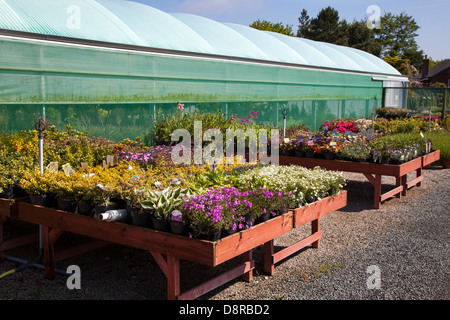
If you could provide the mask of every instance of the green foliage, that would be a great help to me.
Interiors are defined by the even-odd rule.
[[[148,191],[145,197],[145,200],[141,202],[142,207],[147,210],[151,211],[155,217],[160,218],[168,219],[171,215],[172,211],[178,209],[182,204],[184,199],[189,198],[191,195],[189,189],[177,188],[167,188],[163,190],[152,190]]]
[[[440,150],[441,156],[441,160],[450,160],[450,134],[449,130],[444,132],[436,132],[428,133],[427,132],[426,137],[432,140],[434,150]]]
[[[404,13],[398,15],[388,12],[381,17],[381,29],[375,29],[376,37],[381,44],[383,48],[382,54],[384,57],[389,56],[393,57],[408,58],[405,56],[408,50],[417,50],[418,46],[415,38],[418,36],[417,32],[420,28],[414,18]]]
[[[283,23],[273,23],[266,20],[262,20],[262,21],[258,19],[258,20],[254,22],[249,26],[255,29],[269,31],[279,33],[290,36],[294,36],[292,26],[290,25],[283,25]]]
[[[198,111],[188,112],[179,110],[173,114],[163,114],[160,110],[154,120],[153,118],[153,126],[150,131],[145,137],[144,140],[146,144],[161,145],[166,145],[171,146],[176,145],[181,142],[177,141],[173,142],[171,139],[172,133],[178,129],[186,129],[190,133],[192,140],[194,137],[194,125],[195,121],[201,121],[202,125],[202,138],[205,131],[212,128],[221,130],[224,133],[229,124],[229,119],[223,116],[222,112],[219,110],[215,113],[207,113],[209,112],[202,113]]]
[[[406,109],[391,107],[382,107],[376,109],[376,113],[378,117],[381,117],[386,119],[403,118],[407,117],[409,115],[409,111],[410,110]]]
[[[321,10],[316,18],[310,19],[308,18],[306,10],[302,10],[302,15],[299,19],[300,24],[299,29],[298,36],[313,40],[326,42],[341,45],[348,45],[348,25],[345,20],[341,21],[340,20],[338,11],[329,6]]]
[[[401,118],[395,118],[390,120],[383,118],[378,118],[376,119],[374,127],[376,131],[384,135],[388,134],[411,133],[429,132],[429,123],[428,119],[423,118],[416,116],[415,117]],[[431,126],[431,131],[440,131],[442,130],[438,123],[432,121]]]

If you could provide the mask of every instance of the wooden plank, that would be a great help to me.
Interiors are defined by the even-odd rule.
[[[430,165],[435,162],[440,160],[440,150],[436,150],[438,151],[435,151],[426,155],[422,156],[422,167],[425,167]]]
[[[292,230],[293,228],[293,213],[291,210],[289,213],[273,218],[266,222],[257,225],[252,228],[252,230],[246,230],[220,240],[216,244],[216,250],[214,266],[218,265],[233,258],[251,250]]]
[[[363,173],[380,174],[384,175],[393,176],[398,175],[400,169],[400,165],[383,164],[379,164],[364,162],[349,161],[337,160],[331,160],[310,158],[306,158],[285,156],[279,156],[279,165],[297,165],[309,168],[313,168],[318,166],[328,170],[337,171],[341,171],[359,173]]]
[[[420,176],[411,181],[407,183],[407,187],[408,189],[416,185],[418,185],[422,182],[424,178],[423,176]]]
[[[249,273],[255,268],[255,260],[244,262],[231,270],[224,273],[200,285],[181,294],[176,298],[179,300],[192,300],[203,295],[208,292],[215,289],[228,282],[244,274]]]
[[[2,243],[0,243],[0,251],[4,251],[15,248],[33,243],[38,241],[39,239],[39,234],[32,234],[30,235],[24,236],[22,237],[9,240]]]
[[[213,266],[214,264],[214,243],[212,242],[198,240],[145,228],[138,227],[121,223],[112,223],[102,221],[89,217],[37,206],[25,203],[19,203],[19,215],[21,220],[41,225],[57,228],[66,231],[90,237],[149,251],[158,252],[162,254],[177,256],[182,259]]]
[[[74,256],[81,254],[109,245],[111,243],[101,240],[94,240],[96,241],[91,241],[87,243],[80,245],[61,251],[56,252],[55,255],[55,261],[61,261]]]
[[[18,203],[22,202],[26,202],[29,201],[29,197],[21,197],[23,198],[12,199],[8,199],[0,198],[0,217],[2,216],[7,218],[16,217],[18,216]]]
[[[398,186],[390,191],[385,193],[381,195],[381,201],[385,201],[385,200],[394,196],[398,194],[401,194],[403,190],[403,186]]]
[[[11,216],[11,200],[8,199],[0,198],[0,219],[1,217],[10,218]]]
[[[420,157],[415,159],[414,159],[403,164],[399,165],[399,172],[398,176],[403,176],[408,174],[409,173],[422,167],[422,158]]]
[[[297,228],[305,224],[313,221],[317,219],[342,208],[347,205],[347,191],[345,190],[339,194],[335,196],[329,197],[305,206],[294,210],[294,227]]]
[[[279,262],[304,248],[313,244],[320,240],[322,237],[322,231],[319,231],[300,241],[295,244],[288,247],[277,252],[272,255],[272,263],[274,264]]]
[[[166,257],[156,252],[151,252],[152,255],[155,260],[166,277],[168,276],[167,261]]]

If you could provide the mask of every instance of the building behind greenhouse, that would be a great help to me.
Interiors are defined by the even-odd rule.
[[[342,117],[370,117],[373,108],[381,106],[383,99],[393,105],[401,106],[405,97],[400,92],[390,91],[389,97],[383,97],[383,87],[404,87],[408,82],[399,72],[379,58],[360,50],[257,30],[242,25],[216,22],[207,18],[181,13],[169,14],[139,3],[115,0],[1,0],[0,5],[0,128],[2,132],[30,129],[35,118],[45,113],[50,122],[62,127],[69,122],[76,129],[112,139],[134,138],[145,135],[151,125],[152,117],[161,112],[167,113],[176,112],[178,102],[184,103],[187,111],[197,110],[214,112],[220,109],[227,117],[236,114],[241,118],[254,110],[260,113],[260,121],[270,122],[281,127],[283,123],[283,111],[287,110],[287,124],[304,123],[314,130],[327,120]]]

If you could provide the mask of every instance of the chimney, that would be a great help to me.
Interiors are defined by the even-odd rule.
[[[425,55],[425,57],[423,61],[422,70],[422,78],[423,78],[427,77],[429,70],[429,60],[427,55]]]

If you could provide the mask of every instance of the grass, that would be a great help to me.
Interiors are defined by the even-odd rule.
[[[441,160],[450,160],[450,134],[449,130],[444,132],[437,132],[427,133],[426,136],[427,138],[431,138],[433,143],[433,149],[436,150],[440,150],[441,154]]]

